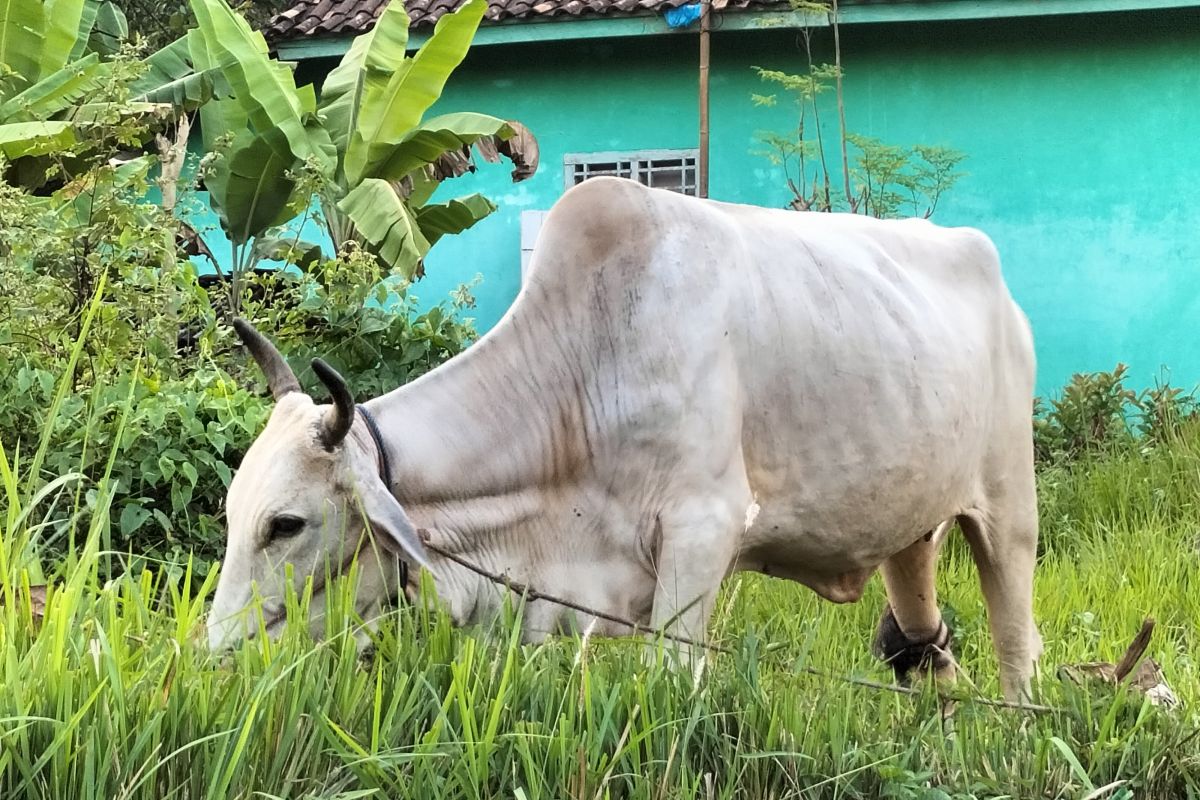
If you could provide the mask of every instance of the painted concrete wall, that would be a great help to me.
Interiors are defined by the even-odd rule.
[[[1039,353],[1039,393],[1054,392],[1076,371],[1111,369],[1118,360],[1128,363],[1138,385],[1150,384],[1165,366],[1173,383],[1190,386],[1200,380],[1200,347],[1192,330],[1200,315],[1200,205],[1194,200],[1200,172],[1200,18],[1193,10],[970,22],[845,26],[846,104],[850,128],[899,144],[944,144],[967,152],[966,176],[943,200],[935,221],[980,227],[997,241],[1011,288],[1031,319]],[[439,110],[475,110],[521,120],[537,134],[542,157],[540,172],[523,184],[511,185],[505,165],[490,165],[443,188],[444,196],[482,190],[499,203],[501,209],[470,232],[437,244],[416,294],[431,303],[480,272],[476,317],[481,330],[495,323],[515,296],[520,280],[520,211],[548,208],[563,191],[562,156],[572,152],[696,147],[696,40],[689,36],[482,47],[474,49],[439,105]],[[786,129],[794,119],[786,103],[772,109],[753,107],[749,95],[765,90],[750,67],[802,70],[796,31],[716,32],[712,81],[712,197],[778,207],[788,199],[781,172],[752,152],[758,129]]]

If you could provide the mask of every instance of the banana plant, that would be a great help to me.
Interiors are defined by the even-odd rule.
[[[200,112],[206,150],[216,152],[204,179],[227,236],[233,241],[235,269],[247,269],[264,250],[250,243],[309,207],[314,199],[335,247],[355,241],[376,255],[387,268],[409,279],[419,277],[424,256],[439,237],[464,231],[496,209],[494,204],[478,193],[440,203],[428,202],[441,181],[469,170],[471,148],[491,162],[504,155],[515,164],[513,180],[523,180],[536,170],[537,150],[533,137],[517,123],[478,113],[456,113],[424,119],[451,75],[465,57],[486,8],[486,0],[471,0],[439,20],[431,37],[413,56],[407,53],[409,22],[402,0],[391,0],[372,30],[355,38],[338,66],[325,79],[319,93],[311,86],[297,88],[291,71],[270,57],[265,40],[222,0],[191,0],[200,36],[189,52],[196,69],[218,69],[231,90],[232,99],[210,102]]]
[[[121,39],[128,33],[123,14],[115,3],[96,0],[0,0],[0,157],[11,165],[5,176],[30,189],[46,177],[20,167],[29,160],[57,153],[69,158],[71,149],[91,140],[99,126],[118,127],[125,120],[163,119],[201,106],[222,87],[218,72],[197,72],[186,56],[186,42],[177,42],[138,63],[115,57]]]

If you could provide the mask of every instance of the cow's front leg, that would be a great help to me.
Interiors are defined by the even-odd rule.
[[[656,560],[656,583],[651,621],[655,631],[701,643],[706,642],[706,630],[719,589],[732,564],[743,526],[741,519],[736,517],[731,503],[710,498],[686,503],[661,517],[661,537]],[[704,648],[664,637],[664,645],[677,654],[684,663],[693,664],[703,653]]]

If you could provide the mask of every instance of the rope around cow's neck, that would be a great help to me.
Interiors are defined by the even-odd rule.
[[[505,575],[494,573],[460,556],[425,541],[427,549],[441,556],[529,601],[540,601],[550,602],[581,613],[628,627],[632,632],[656,635],[679,643],[702,648],[712,652],[730,655],[735,652],[730,648],[681,636],[645,626],[631,620],[540,591],[523,583],[515,581]],[[873,681],[834,673],[811,667],[789,666],[806,674],[876,690],[908,695],[919,695],[920,691],[910,687]],[[1066,713],[1065,708],[1029,703],[1018,703],[975,696],[956,696],[939,692],[943,702],[963,702],[1035,713]]]

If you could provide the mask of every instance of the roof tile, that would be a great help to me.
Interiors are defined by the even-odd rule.
[[[267,38],[273,41],[328,35],[352,35],[369,31],[386,5],[388,0],[297,0],[293,6],[272,18],[264,32]],[[658,13],[685,4],[693,0],[537,0],[490,0],[486,18],[493,21],[570,16],[580,17]],[[405,5],[414,29],[432,26],[440,17],[461,5],[466,0],[408,0]],[[783,0],[727,0],[725,7],[729,9],[744,9],[748,7],[773,5]]]

